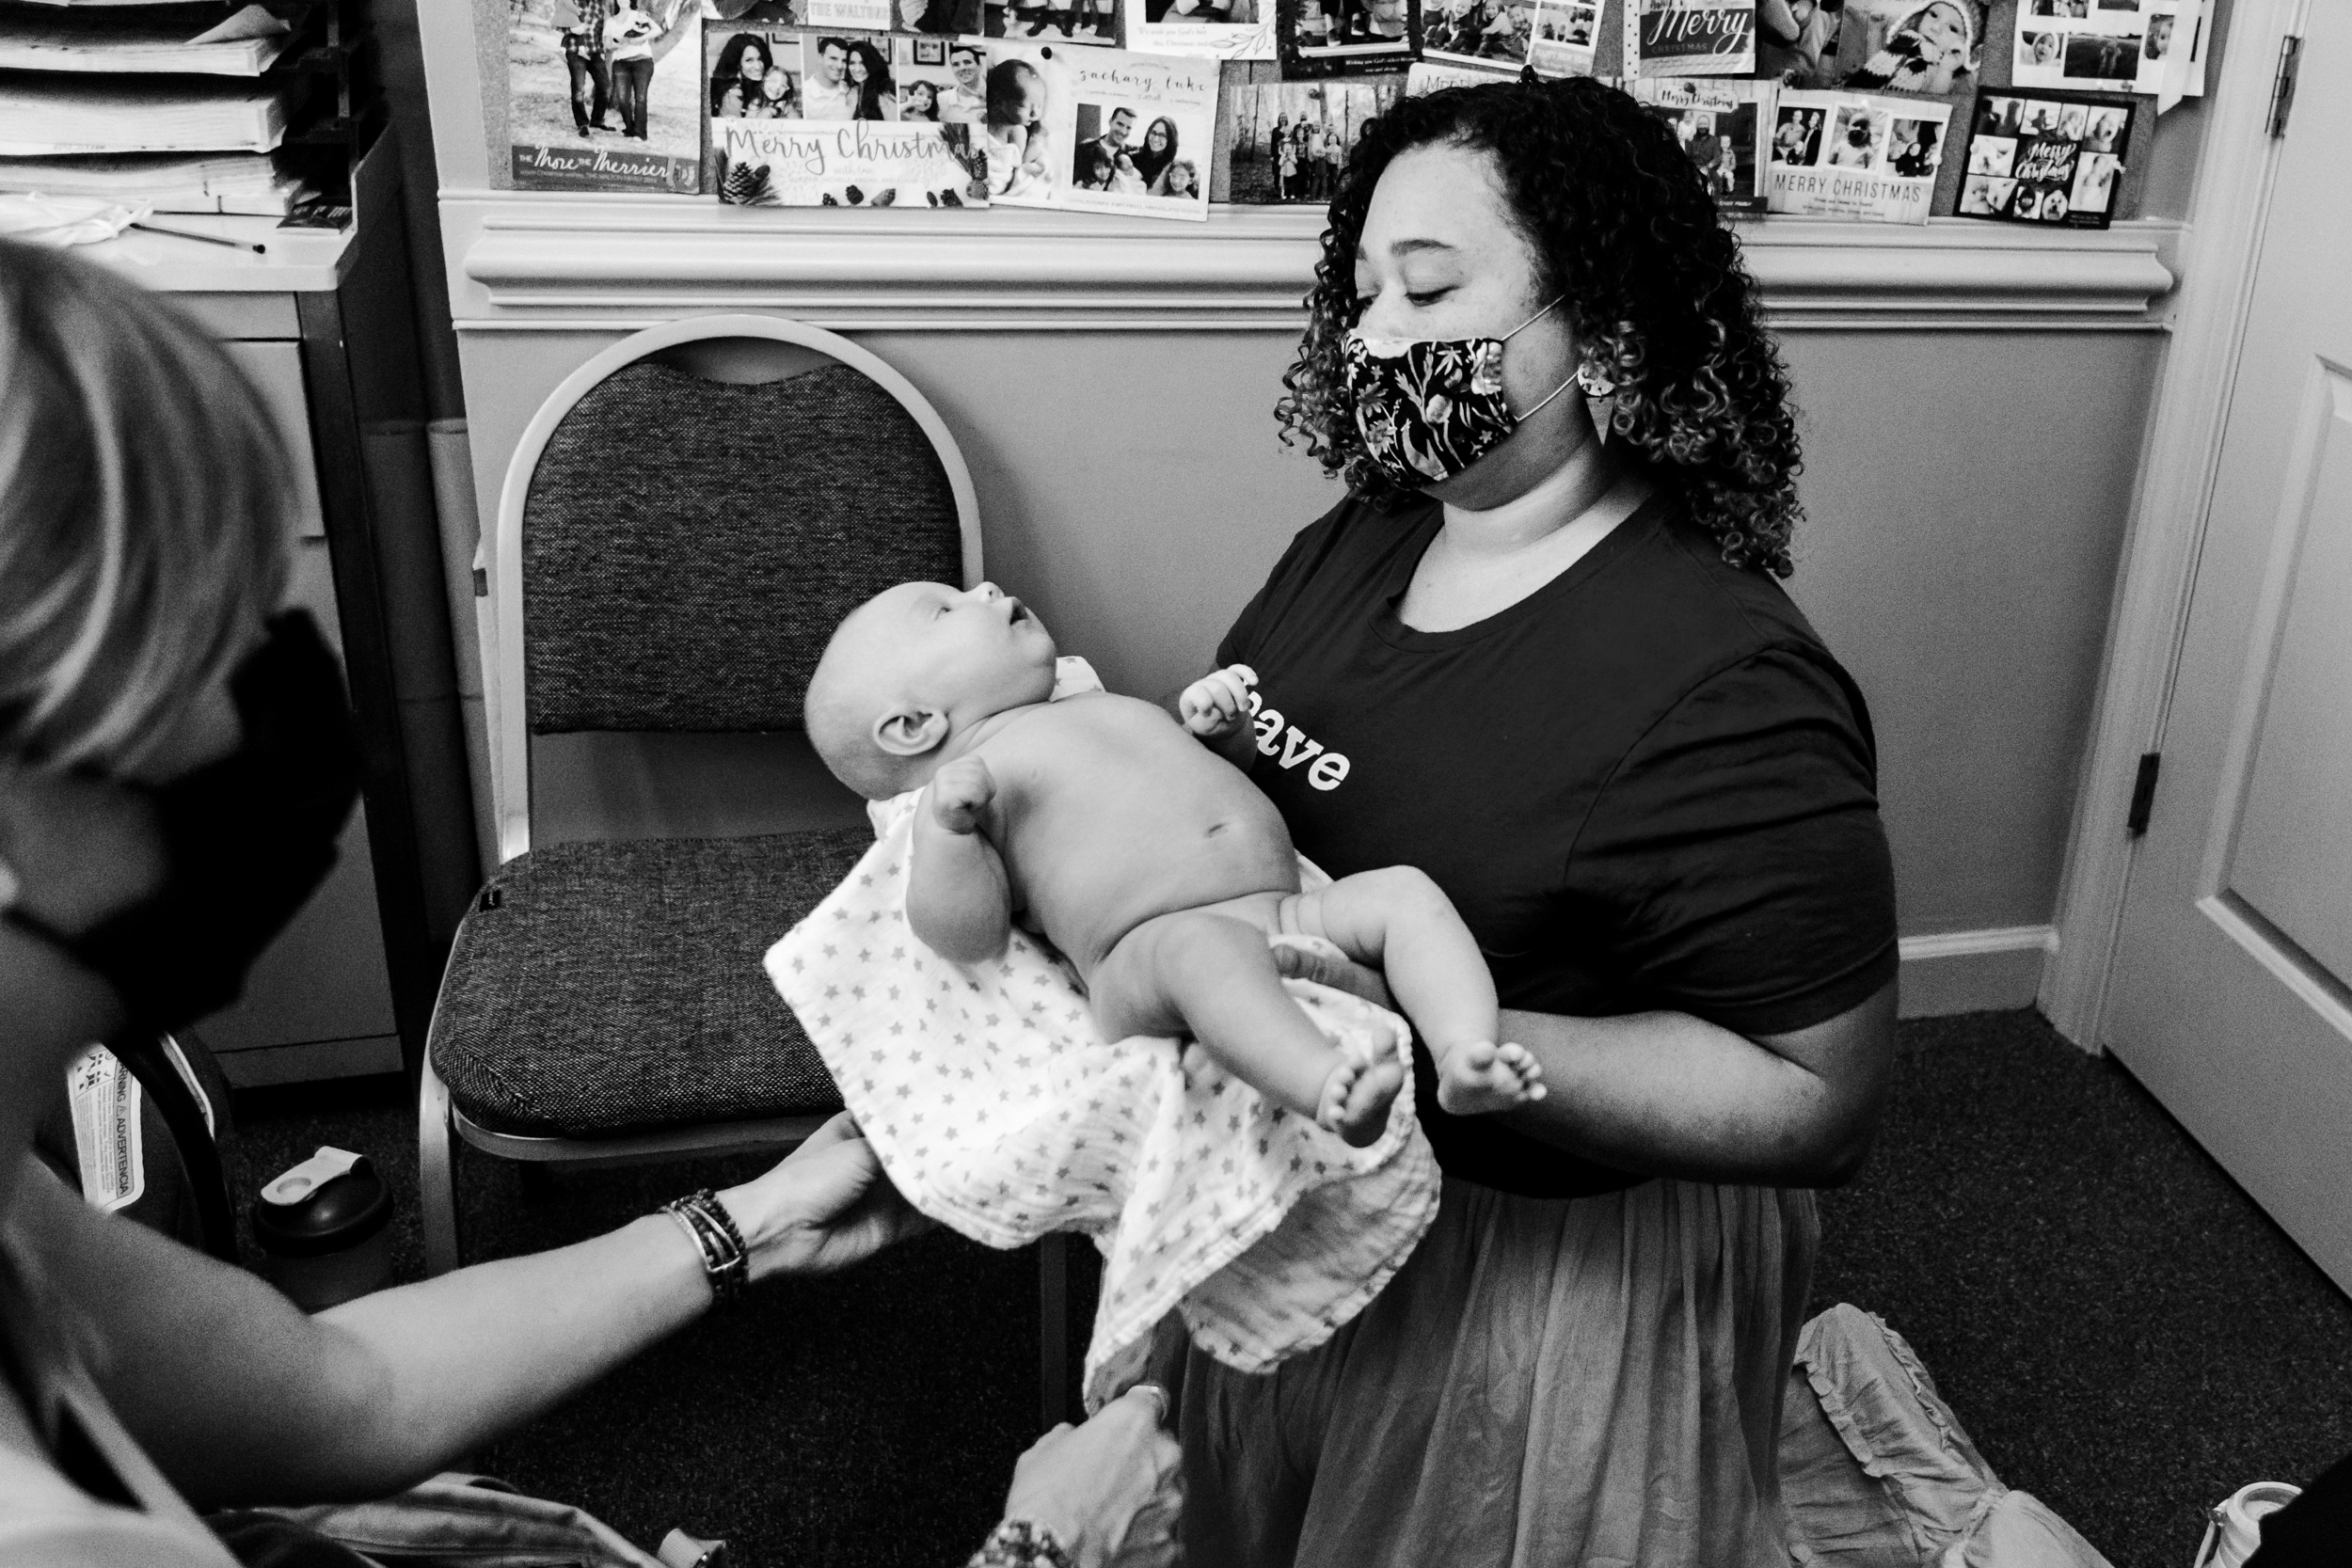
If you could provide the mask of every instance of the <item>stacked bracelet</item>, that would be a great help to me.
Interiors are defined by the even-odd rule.
[[[705,1270],[716,1298],[724,1299],[742,1290],[748,1282],[748,1250],[734,1221],[710,1189],[707,1188],[664,1205],[661,1212],[674,1217],[684,1227],[702,1256]]]
[[[1025,1520],[1007,1519],[999,1523],[979,1550],[969,1561],[965,1568],[1073,1568],[1073,1560],[1047,1528]]]

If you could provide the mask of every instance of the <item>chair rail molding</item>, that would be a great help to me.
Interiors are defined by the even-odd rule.
[[[444,190],[441,208],[458,329],[640,325],[705,309],[765,309],[838,330],[1296,331],[1320,252],[1320,212],[1221,207],[1201,226],[1025,211],[934,213],[744,210],[669,198]],[[1914,228],[1777,217],[1739,223],[1740,239],[1776,327],[2007,330],[2160,329],[2181,226],[2164,221],[2124,222],[2106,231],[2058,231],[1954,218]]]

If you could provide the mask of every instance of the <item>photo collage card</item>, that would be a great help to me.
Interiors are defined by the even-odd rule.
[[[707,32],[705,88],[707,105],[709,185],[723,202],[748,206],[974,206],[988,200],[987,160],[980,145],[986,106],[986,47],[977,41],[888,33],[838,33],[713,24]]]
[[[1679,76],[1742,77],[1752,75],[1756,67],[1756,0],[1620,0],[1623,10],[1623,74],[1628,77]]]
[[[1000,42],[992,47],[987,94],[989,108],[980,132],[990,198],[995,203],[1206,221],[1217,120],[1219,67],[1214,59]]]
[[[1543,0],[1534,13],[1533,35],[1528,47],[1527,63],[1541,74],[1559,76],[1594,74],[1601,23],[1600,0]]]
[[[1766,195],[1760,127],[1770,122],[1777,95],[1776,84],[1749,80],[1690,78],[1628,81],[1625,88],[1671,127],[1719,205],[1731,210],[1764,211]]]
[[[2064,87],[2154,93],[2161,85],[2177,27],[2180,0],[2019,0],[2011,82],[2015,87]]]
[[[1767,157],[1766,196],[1768,212],[1914,224],[1926,221],[1951,109],[1947,103],[1883,99],[1835,91],[1787,89],[1778,93]]]
[[[2067,227],[2106,229],[2111,221],[2134,111],[2130,100],[2068,99],[1988,94],[1979,101],[1974,120],[1958,211],[1963,215]]]

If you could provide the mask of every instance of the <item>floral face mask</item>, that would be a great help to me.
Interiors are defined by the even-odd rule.
[[[1506,341],[1557,308],[1558,298],[1501,338],[1433,339],[1376,338],[1351,328],[1343,342],[1343,382],[1371,461],[1392,483],[1410,489],[1454,478],[1510,436],[1523,419],[1534,415],[1575,383],[1573,377],[1522,415],[1513,413],[1502,392],[1502,367]]]

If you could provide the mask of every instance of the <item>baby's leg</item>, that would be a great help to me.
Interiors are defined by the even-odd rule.
[[[1351,876],[1285,902],[1282,926],[1329,940],[1356,960],[1383,969],[1393,994],[1426,1043],[1438,1069],[1438,1103],[1452,1114],[1468,1115],[1502,1110],[1544,1097],[1541,1070],[1532,1054],[1517,1044],[1497,1044],[1500,1007],[1490,974],[1473,938],[1448,898],[1425,874],[1411,866],[1399,866]]]
[[[1231,1071],[1278,1103],[1318,1121],[1359,1148],[1375,1142],[1387,1126],[1390,1106],[1403,1085],[1403,1069],[1392,1059],[1371,1063],[1333,1046],[1283,987],[1263,928],[1227,916],[1190,910],[1140,924],[1116,945],[1089,977],[1091,1002],[1099,1027],[1112,1040],[1136,1035],[1190,1035]]]

